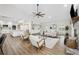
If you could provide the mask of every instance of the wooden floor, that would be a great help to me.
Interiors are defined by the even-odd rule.
[[[3,47],[3,51],[5,55],[63,55],[64,53],[64,49],[60,47],[58,43],[57,43],[55,47],[51,49],[44,47],[41,48],[39,52],[38,52],[36,48],[32,46],[29,40],[23,40],[19,37],[14,38],[10,36],[12,35],[8,34],[7,33],[7,37],[4,43]],[[0,54],[1,54],[1,53],[0,52]]]

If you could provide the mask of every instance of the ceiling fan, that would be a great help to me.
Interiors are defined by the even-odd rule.
[[[38,9],[39,5],[40,4],[35,5],[37,6],[37,11],[36,12],[32,12],[36,18],[37,15],[38,19],[40,17],[44,17],[45,14],[41,12],[40,13]]]

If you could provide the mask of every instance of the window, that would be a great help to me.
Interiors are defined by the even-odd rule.
[[[16,25],[13,25],[12,28],[12,30],[16,30]]]

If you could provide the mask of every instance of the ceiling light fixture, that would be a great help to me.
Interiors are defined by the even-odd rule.
[[[40,17],[44,17],[45,14],[39,11],[39,4],[35,5],[37,6],[37,11],[35,12],[31,12],[35,15],[33,16],[37,16],[39,18]]]

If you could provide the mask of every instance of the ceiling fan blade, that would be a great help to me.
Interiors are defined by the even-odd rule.
[[[41,11],[40,13],[38,9],[39,5],[38,3],[37,5],[37,12],[31,12],[34,14],[34,18],[36,15],[37,18],[42,17],[44,17],[45,13],[44,15]]]
[[[44,15],[46,14],[42,14],[40,15]]]
[[[39,14],[39,16],[43,17],[44,15],[43,14]]]

